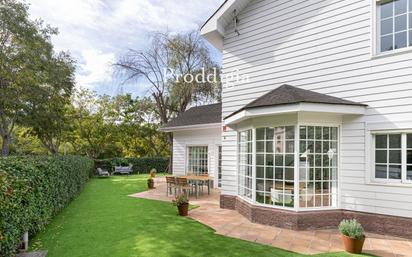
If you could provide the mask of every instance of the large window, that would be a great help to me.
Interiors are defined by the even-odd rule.
[[[337,207],[338,187],[338,127],[314,126],[277,126],[275,127],[266,127],[245,131],[239,133],[239,195],[255,200],[256,203],[275,207],[309,209]],[[411,167],[412,171],[412,137],[411,139]]]
[[[405,182],[412,183],[412,134],[404,133],[389,133],[385,134],[378,134],[374,135],[374,166],[375,170],[374,175],[375,179],[383,181]]]
[[[260,203],[285,207],[294,207],[294,145],[295,131],[293,126],[287,127],[263,128],[256,129],[256,201]]]
[[[248,130],[239,133],[239,150],[238,148],[239,154],[239,195],[252,199],[252,186],[253,154],[253,141],[252,130]]]
[[[299,206],[302,208],[327,207],[333,207],[337,205],[337,181],[338,159],[338,127],[305,126],[301,126],[299,131],[300,135],[300,154],[299,185]]]
[[[378,30],[378,38],[379,52],[385,52],[410,46],[412,46],[412,0],[393,0],[391,1],[383,0],[378,2],[377,14]]]
[[[206,146],[189,146],[188,149],[188,172],[196,174],[208,174],[208,147]]]

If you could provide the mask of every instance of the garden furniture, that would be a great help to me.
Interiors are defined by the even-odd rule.
[[[103,177],[107,176],[106,177],[110,176],[110,173],[107,171],[100,168],[97,168],[98,176]]]

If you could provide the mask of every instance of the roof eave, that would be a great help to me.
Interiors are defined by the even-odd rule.
[[[206,123],[208,124],[203,124],[187,125],[183,126],[167,127],[163,127],[159,129],[159,131],[164,132],[172,132],[181,131],[192,130],[205,129],[216,128],[220,128],[222,125],[222,123]]]
[[[230,127],[230,126],[234,125],[251,118],[292,113],[303,112],[324,113],[328,113],[340,115],[364,115],[366,111],[366,105],[357,105],[337,104],[315,103],[296,103],[294,104],[288,104],[265,107],[259,107],[247,109],[241,111],[233,115],[229,116],[224,120],[224,124]]]

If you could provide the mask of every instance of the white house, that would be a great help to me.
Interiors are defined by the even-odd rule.
[[[190,122],[186,125],[168,129],[174,133],[174,173],[182,174],[195,163],[202,163],[203,154],[193,154],[207,152],[208,170],[215,178],[221,166],[221,208],[235,209],[254,222],[297,229],[336,227],[342,218],[357,217],[367,230],[412,238],[412,0],[321,0],[317,1],[295,0],[227,0],[202,27],[201,34],[223,53],[223,76],[235,73],[249,79],[237,81],[224,80],[222,99],[221,121]],[[217,160],[221,149],[221,165]]]

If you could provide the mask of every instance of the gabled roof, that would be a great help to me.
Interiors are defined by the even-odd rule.
[[[290,104],[305,103],[331,104],[340,105],[367,106],[360,103],[354,102],[339,98],[328,95],[315,92],[314,91],[306,90],[288,85],[285,84],[273,90],[251,102],[242,108],[231,114],[224,119],[226,119],[244,110],[256,108]]]
[[[225,0],[223,3],[215,12],[205,23],[201,28],[201,33],[205,39],[209,41],[212,45],[216,47],[217,49],[222,50],[223,44],[223,39],[225,32],[225,28],[234,20],[233,13],[235,9],[237,14],[241,12],[249,3],[252,0]]]
[[[205,105],[201,106],[193,107],[184,112],[177,117],[173,119],[168,123],[161,128],[162,131],[170,131],[191,127],[195,127],[199,125],[200,128],[204,125],[212,125],[219,124],[219,127],[222,122],[222,103],[215,103],[217,104]]]

